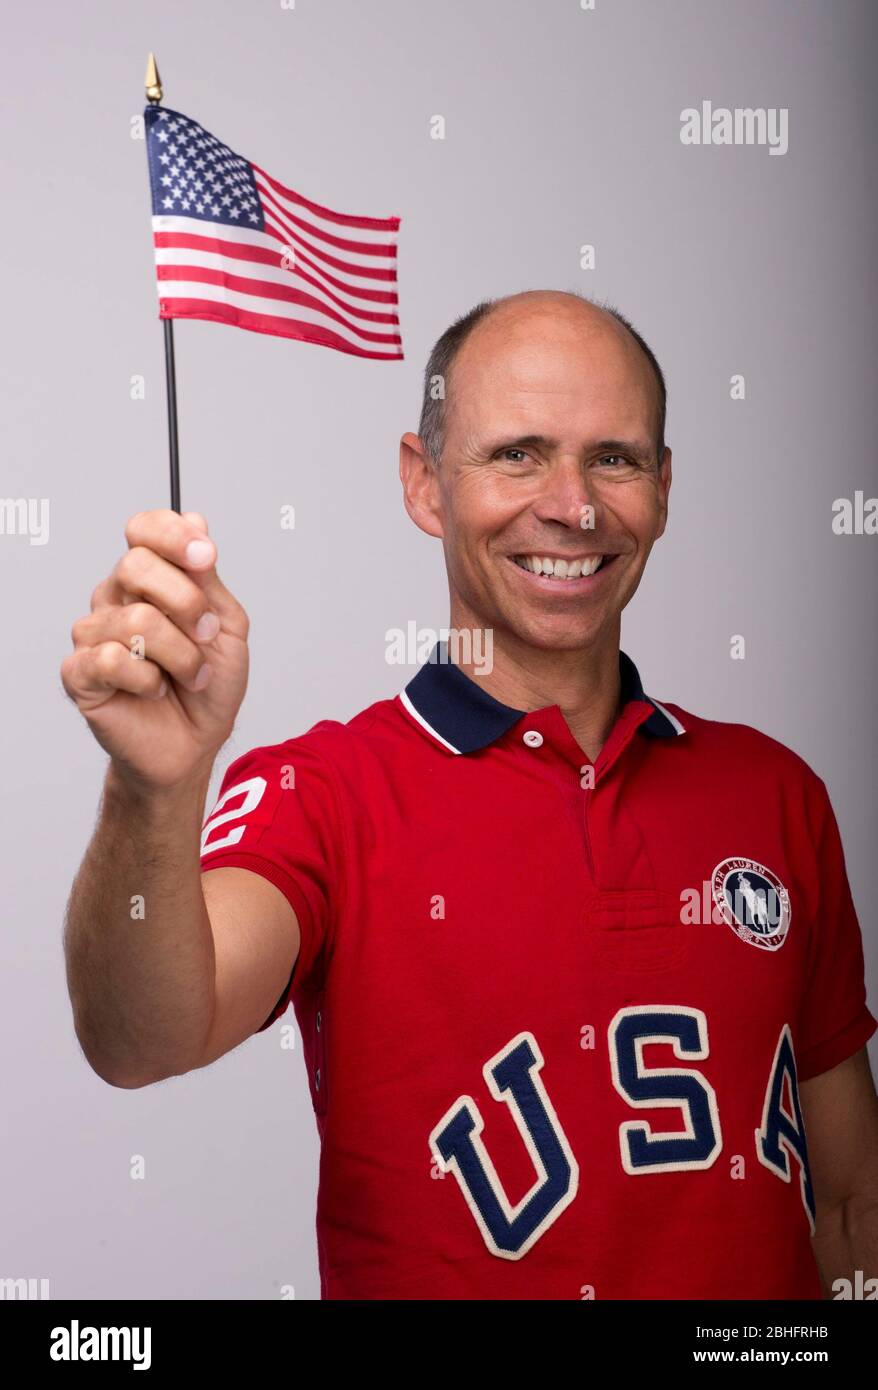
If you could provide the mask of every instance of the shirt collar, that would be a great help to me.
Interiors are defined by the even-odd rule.
[[[486,747],[507,732],[527,711],[513,708],[494,698],[477,682],[448,660],[446,643],[441,641],[435,644],[426,662],[399,695],[404,707],[434,738],[455,753],[469,753]],[[648,703],[653,713],[639,726],[642,733],[653,737],[673,737],[685,732],[684,725],[662,705],[645,694],[636,664],[621,650],[619,660],[622,706],[632,701]]]

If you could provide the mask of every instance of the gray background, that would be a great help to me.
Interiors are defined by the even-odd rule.
[[[135,510],[167,504],[165,413],[144,146],[129,137],[149,48],[158,55],[167,101],[307,196],[347,211],[401,216],[400,290],[405,362],[379,363],[205,323],[177,324],[184,506],[204,511],[219,545],[220,571],[252,615],[252,686],[216,774],[240,751],[301,732],[322,716],[341,718],[400,688],[412,671],[384,663],[386,629],[447,621],[442,550],[407,521],[396,476],[398,435],[417,424],[420,376],[429,345],[450,320],[484,296],[549,285],[610,296],[646,335],[668,374],[674,473],[669,529],[624,620],[623,640],[652,694],[710,717],[751,723],[796,749],[827,781],[842,831],[876,1007],[875,588],[878,538],[833,536],[832,499],[876,489],[875,164],[872,134],[876,7],[853,0],[619,0],[582,13],[577,0],[356,0],[243,3],[92,3],[15,7],[3,69],[4,171],[3,495],[51,499],[50,544],[0,536],[4,608],[2,1048],[4,1113],[0,1277],[49,1277],[52,1297],[273,1298],[290,1283],[299,1299],[319,1296],[313,1226],[318,1144],[299,1050],[282,1052],[276,1027],[205,1071],[134,1093],[111,1089],[90,1072],[74,1040],[60,948],[63,905],[93,823],[105,757],[62,692],[58,672],[73,621],[124,548],[123,523]],[[705,99],[724,106],[789,107],[789,151],[680,145],[680,111]],[[597,246],[597,271],[579,270],[579,246]],[[747,401],[729,400],[729,377],[746,375]],[[729,660],[729,638],[747,637],[747,661]],[[296,506],[295,532],[278,527],[282,504]],[[433,114],[447,118],[445,142],[428,138]],[[145,1155],[146,1181],[128,1177],[132,1154]],[[146,400],[129,399],[134,373],[146,376]]]

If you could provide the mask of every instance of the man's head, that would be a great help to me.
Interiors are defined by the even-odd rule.
[[[617,639],[621,611],[637,589],[651,546],[664,531],[672,458],[664,443],[666,392],[660,367],[646,344],[619,312],[577,295],[554,291],[531,291],[480,304],[441,336],[428,362],[419,434],[405,434],[401,440],[400,467],[408,512],[423,531],[443,539],[451,593],[451,624],[456,627],[489,627],[538,648],[570,651]],[[586,559],[585,577],[565,578],[535,573],[537,559],[576,563]]]

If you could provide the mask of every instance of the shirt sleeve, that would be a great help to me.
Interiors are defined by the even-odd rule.
[[[300,949],[287,985],[268,1018],[256,1031],[263,1031],[287,1009],[296,990],[307,980],[330,937],[336,914],[336,894],[340,880],[340,819],[336,787],[331,768],[307,734],[276,745],[260,747],[248,751],[227,767],[215,804],[203,823],[201,839],[201,872],[223,867],[245,868],[266,878],[284,894],[296,915],[300,932]]]
[[[861,931],[850,889],[839,830],[825,785],[818,777],[816,793],[816,859],[813,870],[817,889],[807,988],[800,1017],[799,1042],[797,1048],[797,1073],[801,1082],[833,1068],[864,1046],[878,1025],[867,1006]]]

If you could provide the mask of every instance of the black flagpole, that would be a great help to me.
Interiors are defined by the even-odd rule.
[[[173,319],[164,319],[164,337],[169,443],[171,507],[177,513],[181,512],[180,496],[179,453],[174,348],[173,327]]]
[[[164,333],[165,367],[169,448],[171,509],[181,512],[179,464],[179,447],[173,326],[173,320],[166,317],[163,321]],[[159,104],[163,95],[161,82],[154,55],[149,53],[145,79],[146,96],[149,103]]]

